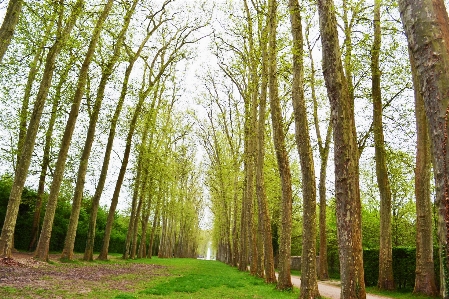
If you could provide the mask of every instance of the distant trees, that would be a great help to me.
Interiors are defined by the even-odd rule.
[[[45,6],[45,17],[41,23],[43,36],[34,43],[29,43],[31,55],[28,78],[20,112],[18,142],[13,145],[17,148],[16,173],[3,227],[1,242],[2,256],[10,256],[13,248],[14,230],[23,187],[29,174],[35,142],[41,142],[40,126],[46,130],[41,164],[39,188],[34,214],[33,235],[28,248],[34,250],[41,220],[41,210],[46,211],[35,255],[43,260],[48,257],[54,221],[62,186],[70,180],[65,170],[73,165],[77,159],[75,151],[81,151],[78,171],[74,170],[76,181],[69,225],[62,257],[72,260],[81,209],[85,197],[84,188],[88,174],[94,168],[90,165],[92,149],[98,146],[99,140],[98,131],[102,132],[109,122],[105,116],[113,104],[106,102],[106,108],[102,107],[103,99],[111,97],[111,89],[115,88],[110,80],[117,82],[123,78],[123,88],[111,127],[111,132],[98,192],[94,197],[85,259],[92,259],[100,198],[105,184],[107,171],[122,107],[127,108],[126,96],[136,98],[134,81],[130,84],[132,93],[126,94],[135,62],[140,58],[146,67],[134,71],[144,73],[139,99],[129,130],[125,153],[105,233],[105,244],[109,242],[121,185],[126,176],[128,161],[133,161],[132,146],[136,138],[134,132],[140,128],[139,118],[146,107],[145,101],[149,98],[154,99],[153,103],[158,103],[169,94],[173,98],[179,97],[179,88],[172,86],[178,77],[176,64],[192,56],[187,47],[202,38],[197,33],[208,21],[196,17],[177,19],[177,14],[170,11],[172,1],[168,0],[161,3],[159,8],[148,8],[148,2],[135,0],[131,3],[116,4],[109,0],[98,6],[86,1],[60,2]],[[199,179],[190,179],[190,174],[196,170],[192,165],[184,172],[190,183],[188,189],[197,193],[188,195],[191,201],[181,210],[190,212],[184,216],[182,240],[176,239],[175,248],[182,248],[178,254],[194,256],[196,248],[193,235],[197,231],[200,214],[197,183]],[[164,190],[152,195],[155,199],[154,203],[143,201],[147,196],[144,188],[139,193],[142,209],[130,219],[132,223],[142,221],[143,236],[148,236],[146,227],[152,217],[151,242],[161,239],[156,235],[160,216],[165,211],[161,206]],[[163,136],[168,143],[164,148],[166,152],[179,152],[181,139],[185,142],[188,131],[179,132],[183,136],[180,140],[161,126],[145,131],[152,136]],[[148,25],[142,43],[134,50],[133,35],[142,38],[135,23],[137,17],[141,18],[144,10],[150,13],[144,17]],[[59,109],[66,109],[66,98],[72,99],[69,115],[63,125],[58,117],[67,115]],[[79,149],[76,139],[87,122],[83,148]],[[48,199],[45,193],[45,184],[49,169],[52,181]],[[25,13],[22,27],[26,28],[32,17],[33,11],[28,9]],[[28,112],[29,99],[37,90],[37,99],[31,102],[35,106],[32,114]],[[146,256],[146,238],[141,241],[139,256]],[[124,59],[130,62],[123,77],[121,64]],[[157,105],[151,119],[160,112],[161,106]],[[6,80],[14,75],[3,73],[2,80]],[[55,165],[53,159],[54,150],[59,152]],[[73,54],[72,49],[78,53],[86,53],[83,58]],[[44,53],[47,53],[44,69],[41,63]],[[174,174],[167,179],[177,180],[176,168]],[[41,80],[39,91],[35,88],[37,80]],[[175,121],[168,118],[167,129]],[[47,96],[51,98],[51,105],[46,105]],[[54,75],[58,80],[56,84],[51,84]],[[174,186],[172,191],[177,193],[180,186]],[[102,254],[107,258],[107,244]],[[50,117],[41,118],[48,110]],[[134,14],[137,6],[140,10],[138,16]],[[60,143],[55,142],[59,136],[63,136]],[[137,236],[138,230],[132,230],[133,236]],[[118,13],[109,17],[111,11]],[[193,8],[185,5],[186,11]],[[189,161],[193,152],[188,152]],[[150,42],[153,46],[144,48]],[[178,114],[178,109],[170,108]],[[43,201],[47,206],[41,208]],[[124,58],[125,52],[130,59]],[[143,140],[150,138],[142,135]],[[76,80],[70,79],[76,74]],[[162,130],[156,134],[154,130]],[[159,89],[155,85],[164,87]]]

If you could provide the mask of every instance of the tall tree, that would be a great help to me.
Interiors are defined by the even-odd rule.
[[[258,131],[256,165],[256,192],[258,204],[259,217],[258,218],[259,234],[263,240],[263,255],[265,275],[265,279],[266,283],[275,283],[276,279],[274,267],[274,262],[271,225],[271,220],[267,204],[267,199],[264,174],[265,144],[266,126],[266,110],[268,79],[268,51],[267,47],[268,31],[268,23],[262,30],[260,42],[262,64],[261,69],[261,87],[259,104]]]
[[[438,292],[436,286],[433,254],[432,209],[430,185],[431,173],[431,161],[429,139],[429,134],[424,104],[419,81],[413,59],[410,59],[414,88],[417,141],[416,148],[415,189],[416,207],[416,269],[415,284],[413,292],[423,294],[429,296],[437,296]],[[443,286],[445,281],[441,281]]]
[[[307,46],[308,54],[310,61],[310,77],[309,81],[311,92],[311,96],[313,104],[313,114],[314,124],[317,140],[320,158],[320,168],[318,189],[319,195],[319,237],[320,241],[319,248],[319,263],[317,271],[318,279],[325,280],[329,279],[328,268],[327,240],[326,227],[326,214],[327,206],[326,189],[327,167],[332,135],[332,127],[331,120],[329,117],[326,133],[324,140],[321,134],[320,121],[318,114],[318,103],[316,89],[316,71],[312,53],[313,47],[310,42],[309,38],[310,30],[310,24],[308,23],[306,27],[305,39]]]
[[[332,0],[318,0],[318,7],[322,49],[322,56],[323,72],[331,106],[334,143],[335,186],[338,239],[340,263],[341,287],[341,298],[366,298],[362,252],[361,231],[361,206],[359,184],[359,171],[358,160],[359,154],[357,145],[353,104],[349,92],[342,64],[338,36],[334,4]]]
[[[448,248],[449,230],[449,150],[448,135],[449,123],[448,119],[449,103],[449,56],[449,20],[447,11],[443,0],[426,0],[420,1],[398,0],[399,10],[411,53],[412,65],[416,66],[416,73],[419,80],[420,91],[423,96],[430,137],[435,181],[436,193],[435,201],[438,207],[439,223],[439,236],[442,264],[442,273],[441,297],[447,298],[449,288],[448,284],[449,262]]]
[[[72,103],[71,108],[62,139],[55,168],[53,179],[51,186],[44,219],[41,232],[35,254],[36,257],[47,261],[52,228],[56,209],[57,202],[62,181],[67,158],[73,133],[79,112],[80,105],[85,91],[89,68],[91,62],[94,56],[96,46],[105,22],[113,5],[113,0],[108,0],[103,9],[97,21],[83,62],[80,70],[76,89]]]
[[[373,124],[375,151],[376,174],[380,197],[380,235],[379,258],[379,267],[378,288],[386,290],[394,290],[393,267],[391,230],[391,193],[386,160],[384,135],[383,131],[381,81],[381,73],[379,59],[381,48],[381,27],[380,20],[381,0],[374,0],[374,37],[371,56],[372,88],[373,112]]]
[[[277,26],[277,0],[270,0],[268,3],[269,14],[268,12],[269,24],[269,44],[268,48],[269,58],[269,65],[268,69],[269,77],[268,82],[271,113],[271,118],[273,130],[273,137],[278,167],[281,179],[282,189],[281,228],[279,250],[279,273],[277,285],[278,289],[283,290],[292,288],[290,269],[291,237],[292,217],[292,196],[291,175],[288,156],[285,143],[285,134],[283,124],[278,87],[277,54],[277,44],[276,40]]]
[[[90,117],[89,125],[78,169],[76,184],[73,197],[71,214],[68,227],[61,258],[72,260],[73,258],[73,251],[75,243],[75,238],[78,225],[78,221],[84,189],[84,185],[91,151],[94,140],[97,123],[99,116],[102,103],[105,93],[107,83],[120,56],[126,34],[133,14],[139,0],[134,0],[124,16],[123,24],[122,28],[117,37],[113,53],[106,66],[104,66],[97,93],[96,98]]]
[[[34,105],[27,132],[16,170],[13,184],[10,195],[6,214],[0,238],[0,256],[6,256],[10,257],[13,244],[14,231],[21,197],[31,160],[42,113],[52,81],[55,66],[55,62],[62,48],[70,36],[72,30],[81,12],[84,2],[83,0],[77,0],[70,14],[66,20],[65,25],[63,25],[65,12],[63,3],[57,5],[58,12],[57,35],[54,43],[50,48],[46,58],[45,66],[41,81]]]
[[[15,28],[19,20],[21,13],[23,4],[23,0],[10,0],[8,4],[7,10],[1,27],[0,28],[0,64],[2,61],[3,57],[7,50],[15,31]]]
[[[250,263],[250,273],[255,276],[258,271],[257,255],[262,253],[257,253],[257,236],[253,233],[255,229],[254,224],[253,210],[254,208],[255,166],[257,131],[256,129],[258,92],[258,79],[256,53],[254,38],[253,20],[249,8],[247,0],[243,1],[245,11],[248,45],[246,45],[248,53],[246,58],[248,77],[248,86],[244,97],[245,103],[245,151],[244,156],[245,178],[244,196],[242,202],[241,235],[240,241],[241,243],[240,250],[241,260],[239,264],[239,268],[242,272],[247,270],[247,264]]]
[[[309,127],[307,117],[306,105],[304,95],[304,59],[302,24],[300,8],[298,0],[289,0],[291,31],[293,39],[292,53],[293,61],[292,100],[295,122],[295,136],[297,148],[300,159],[302,177],[303,209],[303,233],[301,263],[301,279],[300,298],[319,298],[320,296],[318,289],[316,265],[316,195],[315,172],[312,148],[310,142]]]

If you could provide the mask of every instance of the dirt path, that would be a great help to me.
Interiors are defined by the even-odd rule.
[[[321,296],[332,299],[340,299],[340,288],[338,285],[334,284],[331,282],[318,282],[318,286],[319,290]],[[294,286],[299,287],[300,287],[300,277],[298,276],[291,276],[291,279]],[[387,297],[371,294],[367,294],[366,298],[369,299],[386,299],[391,297]]]

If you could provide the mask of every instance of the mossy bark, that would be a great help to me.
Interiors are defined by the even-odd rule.
[[[318,0],[318,7],[323,59],[323,72],[330,102],[334,141],[335,186],[338,240],[340,263],[341,289],[341,298],[366,298],[363,263],[363,255],[361,237],[361,207],[359,183],[358,147],[356,137],[353,103],[349,92],[348,85],[343,69],[337,31],[337,27],[334,4],[332,0]]]

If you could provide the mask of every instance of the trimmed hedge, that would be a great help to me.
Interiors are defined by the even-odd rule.
[[[396,288],[402,290],[413,290],[415,281],[416,255],[416,248],[402,247],[396,247],[392,249],[393,261],[393,274]],[[365,249],[363,252],[365,283],[366,286],[376,286],[378,281],[379,263],[379,249]],[[339,268],[338,253],[336,250],[331,252],[328,259],[330,276],[333,277],[339,277]],[[438,248],[434,248],[435,280],[438,288],[439,286],[439,261]]]

